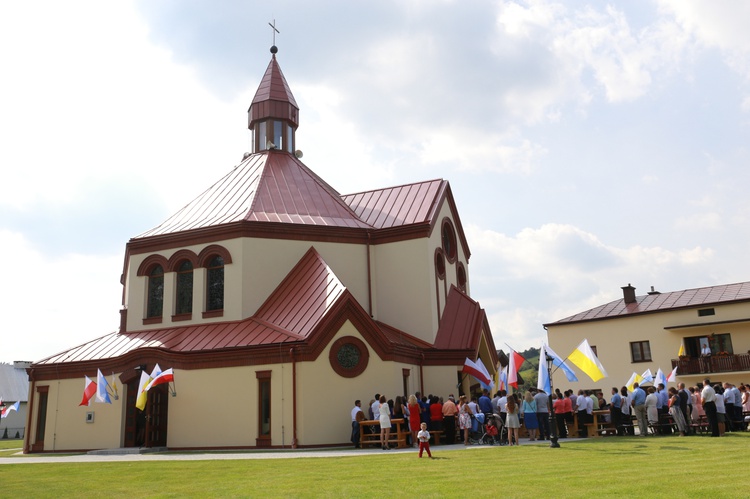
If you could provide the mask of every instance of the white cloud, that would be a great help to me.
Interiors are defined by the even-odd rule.
[[[471,225],[466,228],[473,254],[470,271],[472,294],[487,311],[490,325],[497,343],[504,338],[513,338],[516,343],[510,346],[521,349],[536,346],[544,335],[541,324],[555,321],[622,297],[620,287],[631,283],[645,292],[649,285],[672,282],[674,273],[691,273],[698,266],[707,264],[714,255],[713,249],[698,247],[673,250],[657,247],[632,246],[628,247],[615,247],[604,244],[596,235],[570,225],[560,224],[546,224],[538,228],[526,228],[514,235],[508,235]]]
[[[493,49],[500,56],[519,52],[528,54],[530,47],[540,55],[534,62],[544,64],[549,77],[544,85],[534,84],[512,89],[506,95],[505,99],[515,115],[533,123],[549,116],[559,117],[555,107],[568,103],[586,107],[591,101],[592,95],[586,80],[590,73],[604,92],[607,101],[614,103],[631,101],[645,95],[654,84],[654,73],[673,67],[680,59],[684,48],[685,36],[680,37],[673,23],[660,21],[639,30],[632,29],[624,12],[609,5],[600,11],[590,5],[576,10],[563,3],[531,1],[523,3],[506,1],[499,6],[497,19],[498,33]]]
[[[0,152],[0,164],[13,165],[10,182],[0,183],[0,203],[26,210],[41,200],[78,203],[83,183],[126,171],[131,178],[141,178],[146,186],[159,189],[161,199],[174,210],[186,202],[184,189],[194,189],[194,176],[210,171],[206,178],[217,177],[240,161],[247,139],[241,109],[248,104],[223,105],[195,83],[190,69],[173,64],[167,51],[152,47],[147,40],[147,28],[128,3],[105,7],[99,2],[67,4],[52,2],[44,15],[39,15],[36,4],[14,3],[16,22],[5,23],[0,35],[0,43],[6,47],[24,45],[24,51],[7,50],[0,52],[0,64],[7,69],[0,94],[0,133],[6,140]],[[97,21],[72,25],[58,21],[72,15]],[[34,187],[18,190],[19,185]]]
[[[60,254],[51,259],[44,255],[21,234],[0,229],[0,261],[6,262],[3,278],[4,285],[0,287],[0,314],[3,318],[1,333],[6,342],[3,348],[4,354],[13,356],[4,360],[38,360],[116,330],[119,326],[119,313],[122,289],[119,279],[122,268],[122,255]]]
[[[449,163],[459,170],[478,172],[521,173],[530,173],[539,160],[547,151],[541,146],[521,137],[517,133],[501,134],[492,134],[480,129],[468,130],[449,127],[436,127],[424,135],[417,155],[425,166]]]
[[[750,32],[747,28],[747,21],[750,17],[750,4],[742,0],[727,0],[720,2],[705,2],[693,0],[660,0],[659,4],[663,11],[670,13],[685,32],[695,37],[698,42],[707,47],[714,47],[720,49],[729,65],[747,78],[750,78],[750,63],[747,58],[750,53]]]

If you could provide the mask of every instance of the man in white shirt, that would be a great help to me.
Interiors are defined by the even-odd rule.
[[[720,437],[718,424],[716,404],[716,395],[714,389],[711,387],[709,378],[703,381],[704,386],[701,393],[702,404],[707,417],[712,437]]]
[[[356,399],[354,407],[351,411],[352,427],[351,437],[351,441],[354,445],[354,448],[360,448],[360,428],[359,421],[363,420],[365,419],[364,414],[361,408],[361,401]]]
[[[379,410],[380,404],[379,400],[381,395],[377,393],[375,395],[375,399],[370,408],[370,416],[371,420],[375,420],[379,418]],[[379,433],[380,431],[379,425],[370,426],[371,431],[374,433]]]
[[[701,349],[701,364],[704,372],[711,372],[711,357],[712,353],[710,348],[707,342],[703,342]]]
[[[588,418],[587,415],[587,404],[586,399],[589,399],[585,395],[583,390],[578,390],[578,396],[576,401],[577,413],[578,432],[581,439],[587,437],[586,424]],[[589,403],[591,403],[593,408],[593,402],[589,400]]]

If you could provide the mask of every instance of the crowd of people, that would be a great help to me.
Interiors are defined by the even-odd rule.
[[[738,387],[731,383],[713,384],[707,379],[702,383],[687,388],[684,382],[668,389],[660,383],[655,386],[642,387],[635,383],[632,392],[625,387],[613,387],[608,402],[601,391],[579,390],[577,394],[567,390],[563,395],[556,393],[555,409],[560,435],[565,436],[567,424],[573,420],[572,415],[577,414],[578,425],[577,430],[579,437],[587,437],[586,425],[593,421],[593,411],[608,410],[609,414],[604,414],[604,420],[612,425],[618,435],[635,435],[636,426],[640,436],[647,436],[650,430],[662,434],[670,434],[674,431],[681,436],[690,435],[696,429],[706,424],[712,436],[721,436],[726,431],[737,431],[747,429],[746,413],[750,412],[750,386],[742,384]]]
[[[478,414],[483,414],[485,419],[498,418],[506,428],[501,444],[518,445],[520,429],[524,427],[529,440],[549,440],[551,436],[549,402],[551,398],[555,416],[553,421],[559,438],[569,438],[568,429],[577,414],[577,437],[587,437],[587,424],[593,422],[593,411],[609,410],[603,418],[618,435],[634,435],[637,426],[639,436],[647,436],[649,428],[660,433],[672,433],[674,426],[681,437],[689,434],[705,420],[712,436],[721,436],[726,431],[739,431],[747,428],[744,414],[750,412],[750,385],[713,384],[707,379],[695,386],[687,387],[682,383],[667,389],[662,385],[644,387],[634,384],[632,392],[625,387],[612,387],[608,401],[601,391],[567,390],[563,393],[558,389],[550,395],[541,390],[533,388],[523,393],[500,390],[491,398],[486,388],[479,397],[462,395],[456,400],[452,393],[445,399],[436,395],[424,395],[420,393],[388,399],[383,394],[376,394],[364,410],[360,400],[356,401],[351,413],[352,421],[351,441],[356,449],[360,444],[360,420],[379,420],[379,425],[374,431],[379,432],[381,449],[388,450],[391,430],[395,429],[392,419],[403,419],[410,435],[409,444],[423,451],[425,432],[441,432],[447,444],[454,444],[459,437],[468,446],[470,432]],[[428,444],[425,449],[431,457]]]

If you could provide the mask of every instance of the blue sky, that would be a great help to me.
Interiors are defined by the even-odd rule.
[[[641,295],[651,288],[667,291],[750,280],[750,212],[748,150],[750,127],[750,4],[743,2],[644,1],[640,2],[454,1],[401,0],[375,2],[303,1],[16,2],[3,6],[0,22],[0,129],[3,139],[0,148],[0,256],[6,264],[0,288],[0,313],[3,317],[0,361],[37,360],[118,328],[124,248],[128,239],[160,223],[238,163],[249,146],[245,114],[270,57],[271,21],[276,19],[279,62],[301,109],[297,138],[304,162],[342,193],[438,178],[450,180],[472,253],[469,268],[471,294],[486,309],[497,346],[537,347],[546,336],[541,325],[621,297],[621,287],[631,282]]]

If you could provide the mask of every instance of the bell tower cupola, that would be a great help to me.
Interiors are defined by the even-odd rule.
[[[295,136],[298,125],[299,109],[276,59],[277,48],[274,44],[271,48],[272,57],[248,111],[248,124],[252,137],[252,153],[268,150],[280,150],[293,153],[295,149]]]

